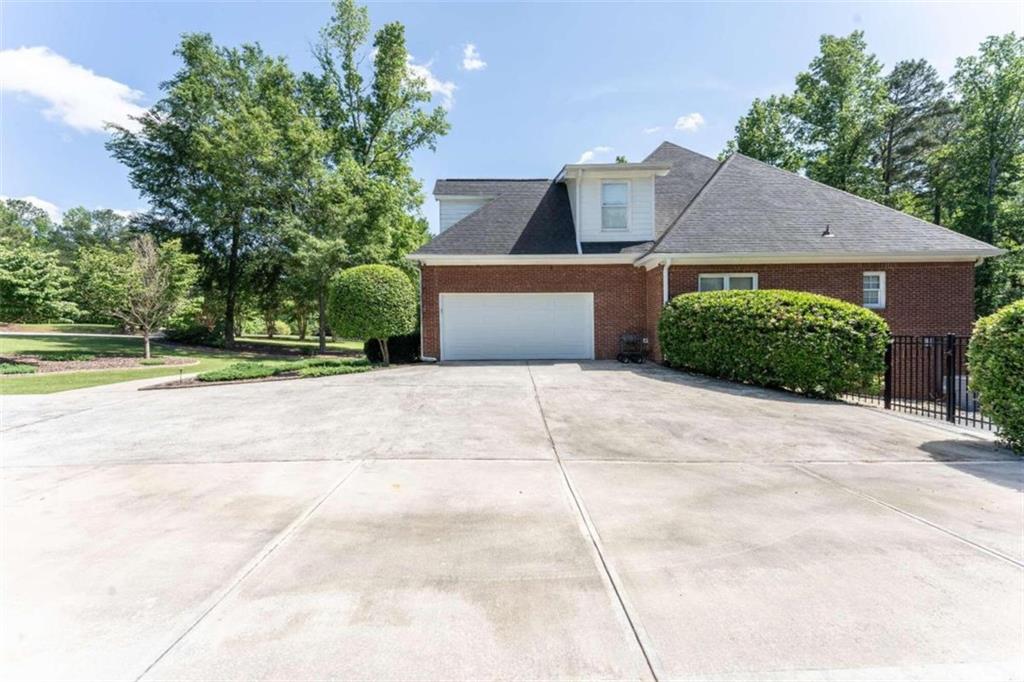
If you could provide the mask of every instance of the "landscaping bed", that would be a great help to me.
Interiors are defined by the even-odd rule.
[[[87,353],[69,352],[46,353],[0,356],[0,374],[24,374],[31,373],[40,374],[89,370],[122,369],[150,367],[183,366],[197,364],[196,360],[185,357],[155,357],[147,360],[140,357],[95,355]]]
[[[295,361],[279,360],[238,362],[216,370],[202,373],[192,378],[145,387],[139,390],[174,389],[204,386],[288,380],[358,373],[369,371],[375,368],[366,358],[320,358]]]

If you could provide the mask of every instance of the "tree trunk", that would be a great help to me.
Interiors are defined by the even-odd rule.
[[[228,277],[226,296],[225,326],[224,333],[224,344],[226,348],[233,348],[235,344],[235,311],[237,294],[238,266],[238,256],[240,236],[240,228],[237,224],[233,229],[229,254]]]
[[[297,309],[296,319],[298,335],[300,341],[304,341],[306,339],[307,331],[307,321],[308,323],[306,312],[304,308]]]
[[[150,359],[151,357],[150,336],[150,332],[148,328],[145,328],[141,331],[143,332],[144,348],[144,359]]]
[[[326,312],[326,286],[321,286],[318,291],[318,346],[320,355],[326,353],[326,322],[325,318]]]
[[[389,354],[387,344],[387,339],[378,339],[378,343],[381,350],[383,363],[385,367],[389,366]]]

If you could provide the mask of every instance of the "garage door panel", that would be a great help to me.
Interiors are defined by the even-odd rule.
[[[593,357],[593,293],[507,294],[444,294],[440,295],[442,360],[529,359],[589,359]]]

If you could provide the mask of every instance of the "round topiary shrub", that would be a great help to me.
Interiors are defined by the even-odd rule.
[[[348,269],[338,274],[332,281],[329,299],[328,319],[335,334],[344,337],[377,340],[380,347],[384,366],[389,364],[387,339],[414,332],[417,320],[417,290],[406,274],[397,268],[384,265],[366,265]]]
[[[1024,299],[1004,307],[976,322],[968,350],[968,362],[971,388],[979,393],[981,407],[998,427],[1000,436],[1016,451],[1024,453]]]
[[[889,338],[889,327],[880,316],[863,307],[820,295],[782,290],[695,292],[676,297],[663,309],[658,326],[659,341],[665,360],[672,366],[727,379],[769,387],[782,388],[817,396],[830,397],[866,386],[884,370],[884,351]]]

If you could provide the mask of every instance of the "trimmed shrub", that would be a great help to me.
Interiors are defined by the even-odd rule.
[[[658,325],[658,335],[665,360],[672,366],[727,379],[775,388],[784,388],[815,396],[830,397],[869,385],[884,368],[884,354],[889,332],[886,322],[875,313],[860,306],[820,295],[782,290],[740,291],[736,290],[685,294],[674,298],[663,310]]]
[[[0,375],[29,374],[35,373],[37,370],[36,366],[26,364],[10,363],[0,363]]]
[[[366,358],[316,358],[295,363],[303,368],[326,367],[351,366],[368,366],[372,363]]]
[[[304,377],[317,377],[348,374],[368,371],[373,368],[368,363],[364,365],[332,365],[308,366],[303,368],[298,371],[299,376]]]
[[[981,407],[998,427],[1000,436],[1017,452],[1024,452],[1024,299],[1004,307],[976,322],[968,350],[968,362],[971,388],[979,393]]]
[[[224,329],[223,322],[219,322],[212,328],[202,324],[195,324],[185,327],[169,328],[164,331],[164,339],[175,343],[221,347],[224,343]]]
[[[419,362],[420,356],[420,332],[388,338],[387,344],[390,362],[403,364]],[[383,361],[380,345],[376,339],[370,339],[364,343],[363,351],[370,362],[379,363]]]
[[[197,380],[209,382],[224,381],[232,381],[263,378],[272,376],[279,371],[279,368],[258,362],[245,361],[233,364],[218,370],[202,373],[197,376]]]
[[[407,275],[397,268],[385,265],[364,265],[342,271],[332,281],[329,300],[329,317],[332,329],[336,335],[349,338],[375,339],[381,341],[383,346],[383,364],[390,364],[386,341],[390,338],[411,333],[416,329],[417,315],[417,290]]]

